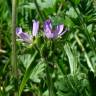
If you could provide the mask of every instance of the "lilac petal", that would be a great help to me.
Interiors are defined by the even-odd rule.
[[[45,32],[46,37],[50,39],[56,39],[54,38],[58,37],[58,33],[56,31],[52,31],[50,32]]]
[[[33,20],[33,29],[32,36],[36,36],[38,32],[39,28],[39,21],[37,21]]]
[[[62,36],[64,33],[68,31],[67,27],[65,30],[64,27],[64,25],[62,24],[60,25],[58,25],[56,29],[56,30],[58,34],[58,36]],[[64,31],[62,30],[64,29]],[[62,33],[62,31],[63,31],[63,32]]]
[[[50,19],[49,19],[45,21],[44,24],[44,29],[45,35],[48,39],[52,39],[56,37],[57,37],[58,33],[53,30],[52,29],[52,23]]]
[[[64,25],[62,24],[60,25],[58,25],[56,29],[58,33],[58,35],[61,34],[64,28]]]
[[[30,43],[31,43],[31,36],[29,34],[22,32],[22,28],[16,28],[16,33],[19,38],[20,36],[20,40],[21,38],[23,42],[24,41]]]
[[[16,35],[19,36],[19,34],[23,33],[22,32],[22,28],[21,27],[17,27],[16,30]]]
[[[52,29],[52,23],[50,19],[46,20],[44,23],[44,27],[48,27],[51,31]]]
[[[59,34],[59,36],[62,36],[64,33],[68,31],[67,27],[64,31]]]
[[[52,25],[50,20],[46,20],[44,23],[44,28],[45,36],[48,38],[53,38],[52,29]]]
[[[52,33],[51,34],[51,30],[47,27],[44,31],[45,31],[45,36],[49,38],[50,38]]]
[[[54,38],[54,34],[52,33],[50,33],[46,32],[45,35],[48,39],[50,39]]]
[[[44,30],[46,33],[46,30],[50,32],[51,32],[52,28],[52,25],[51,20],[46,20],[44,23]]]

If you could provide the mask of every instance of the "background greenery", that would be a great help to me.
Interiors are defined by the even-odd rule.
[[[11,0],[0,0],[0,55],[0,96],[14,96],[15,91],[20,96],[96,96],[96,70],[96,46],[95,48],[96,40],[96,1],[94,0],[37,0],[37,6],[35,0],[17,0],[16,9],[17,7],[16,24],[17,26],[22,27],[24,31],[31,33],[32,27],[32,20],[35,19],[40,21],[40,27],[39,34],[35,40],[34,42],[37,43],[31,46],[25,45],[20,42],[16,41],[16,45],[17,51],[16,49],[17,59],[17,77],[13,78],[12,72],[11,59],[11,50],[12,52],[11,43],[11,39],[12,15],[11,17],[12,11],[11,12],[12,6],[11,8],[12,4]],[[46,21],[49,17],[52,21],[54,26],[62,23],[68,28],[68,32],[65,33],[62,37],[55,40],[49,40],[45,38],[43,38],[43,23],[45,19]]]

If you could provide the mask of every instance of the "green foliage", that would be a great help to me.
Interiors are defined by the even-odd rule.
[[[22,27],[24,31],[24,32],[28,32],[31,33],[32,27],[32,20],[35,19],[40,21],[40,26],[39,35],[35,38],[33,38],[33,42],[32,45],[23,44],[23,43],[18,41],[16,42],[17,48],[16,52],[17,56],[17,62],[18,78],[15,80],[12,75],[11,56],[11,16],[11,0],[0,0],[0,55],[0,96],[14,96],[15,91],[18,91],[18,95],[21,96],[76,96],[95,96],[96,94],[95,90],[96,88],[96,53],[95,43],[96,43],[96,8],[95,4],[96,5],[94,0],[37,0],[37,6],[34,1],[35,0],[17,0],[17,11],[16,20],[17,26]],[[53,26],[55,26],[59,24],[64,24],[67,29],[68,27],[68,32],[66,32],[63,36],[53,40],[49,40],[43,36],[43,31],[44,33],[43,27],[44,21],[45,20],[49,18],[52,20]],[[44,19],[43,21],[42,16]]]
[[[28,64],[30,64],[27,70],[26,69],[26,73],[25,73],[22,81],[20,87],[19,92],[19,96],[20,96],[23,89],[25,85],[31,74],[33,70],[34,66],[32,63],[32,61],[34,61],[36,54],[37,56],[37,51],[36,51],[32,58],[31,63]],[[28,62],[27,61],[27,63],[28,63]],[[36,66],[36,65],[35,64],[35,66]]]

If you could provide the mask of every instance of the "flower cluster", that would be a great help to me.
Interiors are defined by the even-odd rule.
[[[61,24],[56,26],[55,29],[52,27],[52,23],[50,19],[49,19],[45,21],[44,24],[44,35],[49,39],[53,39],[58,38],[58,37],[63,35],[67,30],[66,28],[63,32],[64,26],[65,25]],[[34,36],[35,38],[38,33],[39,27],[39,21],[37,21],[33,20],[33,27],[32,34],[30,35],[24,32],[23,32],[21,27],[17,27],[16,30],[16,34],[20,39],[20,40],[25,42],[28,43],[32,43],[32,39]]]

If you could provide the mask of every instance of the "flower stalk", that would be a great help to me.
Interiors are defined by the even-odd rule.
[[[46,64],[46,68],[45,73],[46,71],[46,76],[47,82],[46,83],[48,87],[49,95],[47,96],[56,96],[54,90],[54,86],[51,74],[50,75],[50,70],[49,65],[47,61],[47,59],[45,59],[44,57],[42,58],[44,63]]]
[[[12,0],[12,56],[11,54],[12,58],[12,62],[11,60],[12,66],[12,76],[15,81],[16,79],[16,83],[17,81],[17,69],[16,56],[16,31],[15,33],[16,25],[16,0]],[[17,96],[17,92],[14,92],[14,96]],[[14,85],[16,85],[15,88],[17,85],[17,83]]]
[[[42,13],[36,0],[34,0],[34,3],[36,7],[36,9],[38,13],[41,18],[42,21],[44,21],[44,15],[42,15]]]
[[[13,74],[16,78],[17,74],[17,70],[16,57],[16,31],[15,33],[16,25],[16,0],[12,0],[12,70],[13,68],[12,72],[13,70]]]

